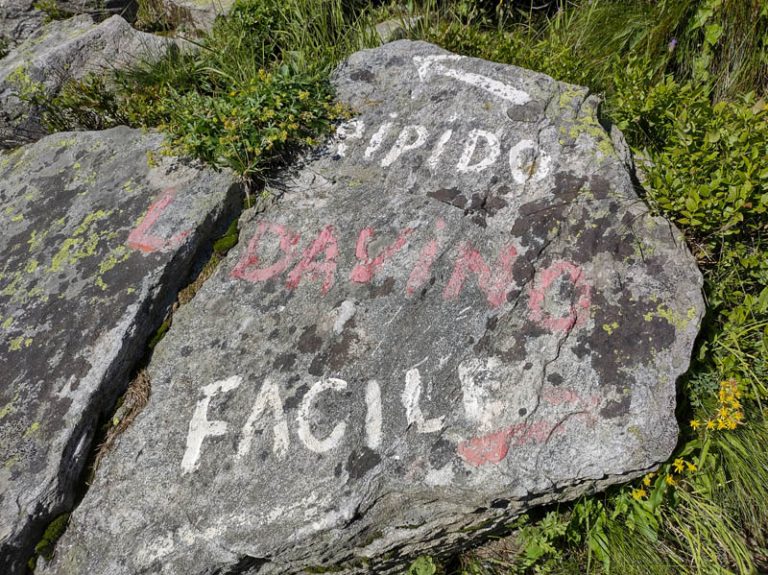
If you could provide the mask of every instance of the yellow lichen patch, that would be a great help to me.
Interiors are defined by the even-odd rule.
[[[24,438],[29,438],[36,434],[39,430],[40,426],[40,422],[33,422],[30,426],[25,432],[24,434]]]
[[[108,218],[114,211],[99,210],[88,215],[75,230],[70,238],[66,239],[52,259],[49,269],[53,271],[59,271],[64,265],[73,265],[81,260],[95,255],[98,246],[101,241],[111,239],[116,233],[99,230],[97,223]]]
[[[24,336],[19,336],[9,341],[9,351],[17,351],[21,350],[24,342]]]
[[[647,312],[644,316],[645,321],[650,321],[655,317],[663,319],[678,330],[685,329],[690,321],[691,317],[683,317],[671,309],[666,307],[662,304],[659,304],[655,311]]]
[[[14,318],[13,317],[9,317],[3,321],[2,326],[3,329],[6,330],[10,329],[10,328],[14,322]]]
[[[34,339],[30,337],[20,336],[11,340],[9,344],[9,351],[19,351],[23,348],[29,348],[32,344],[33,340]]]
[[[608,335],[612,335],[612,334],[615,330],[619,328],[619,323],[615,321],[610,324],[603,324],[602,328]]]
[[[35,272],[39,266],[39,262],[35,259],[30,259],[25,267],[25,271],[30,274]]]
[[[14,406],[13,408],[14,403],[18,400],[20,396],[20,392],[17,392],[12,400],[1,408],[0,409],[0,421],[15,410]]]
[[[100,263],[98,275],[95,281],[97,286],[104,290],[108,287],[102,276],[118,265],[126,261],[130,257],[131,253],[123,244],[112,250],[110,252]]]
[[[4,465],[5,469],[9,470],[16,466],[20,460],[20,456],[19,455],[15,455],[5,460]]]

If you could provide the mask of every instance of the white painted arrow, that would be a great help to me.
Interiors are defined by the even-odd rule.
[[[445,66],[442,62],[460,60],[464,57],[457,55],[432,55],[428,56],[414,56],[413,60],[421,80],[425,82],[428,80],[430,71],[462,82],[479,88],[493,95],[517,105],[523,104],[531,100],[530,94],[502,82],[479,74],[459,70]]]

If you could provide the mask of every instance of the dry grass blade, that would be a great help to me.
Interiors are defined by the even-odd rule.
[[[149,376],[146,370],[142,369],[131,382],[113,418],[102,442],[97,449],[92,468],[92,474],[97,470],[102,460],[113,447],[117,439],[131,424],[147,404],[151,393],[151,384]]]

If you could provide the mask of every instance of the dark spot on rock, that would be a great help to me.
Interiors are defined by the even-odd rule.
[[[351,479],[359,479],[381,462],[381,457],[376,453],[367,447],[363,447],[359,452],[353,451],[348,458],[346,467]]]
[[[277,329],[273,329],[268,336],[268,339],[273,340],[279,337],[279,330]]]
[[[608,419],[620,417],[628,413],[631,405],[631,394],[628,393],[619,400],[614,400],[607,403],[600,411],[601,417]]]
[[[572,351],[580,358],[589,357],[593,368],[599,375],[604,385],[628,384],[620,374],[626,372],[626,368],[651,361],[656,354],[672,345],[675,338],[675,327],[656,313],[657,304],[645,299],[634,299],[626,283],[631,282],[630,278],[626,278],[622,281],[617,277],[613,286],[609,286],[601,292],[594,292],[592,296],[592,310],[595,328],[592,332],[580,335]],[[614,290],[615,305],[609,304],[605,297],[608,290]]]
[[[532,370],[533,365],[531,362],[526,362],[524,366],[523,367],[524,371],[529,371],[531,368]]]
[[[405,64],[405,62],[402,57],[396,56],[392,56],[387,62],[384,67],[388,67],[401,66]]]
[[[323,376],[326,359],[326,357],[324,354],[318,354],[313,357],[313,359],[308,369],[308,373],[314,376]]]
[[[506,509],[509,505],[510,501],[506,499],[496,499],[491,502],[491,508],[498,509]]]
[[[333,371],[338,371],[350,361],[350,347],[352,343],[360,340],[354,332],[345,330],[339,339],[332,344],[329,350],[327,360],[329,369]]]
[[[498,322],[498,316],[491,316],[493,317],[489,317],[486,321],[486,329],[491,331],[495,330],[496,327]]]
[[[351,73],[350,78],[355,81],[361,81],[371,83],[375,80],[375,75],[371,71],[364,69],[360,70],[357,70]]]
[[[428,192],[426,196],[436,199],[437,201],[463,209],[467,203],[466,199],[457,188],[443,188],[432,192]]]
[[[322,340],[316,333],[316,325],[312,325],[304,328],[298,342],[297,347],[300,352],[305,353],[315,353],[322,347]]]
[[[441,468],[454,458],[455,452],[455,446],[449,441],[441,437],[431,447],[429,455],[429,461],[432,467],[437,469]]]
[[[543,110],[542,103],[536,100],[533,100],[523,105],[510,106],[506,111],[507,116],[511,121],[526,123],[536,122],[540,120]]]
[[[546,380],[554,386],[558,386],[562,384],[564,380],[562,376],[558,373],[549,373]]]
[[[286,354],[281,354],[276,357],[273,363],[273,368],[283,372],[289,371],[293,366],[296,359],[296,355],[292,353],[284,353]]]
[[[343,470],[343,466],[342,462],[340,462],[335,466],[334,471],[334,476],[338,478],[340,477]]]
[[[518,415],[522,417],[526,415],[527,413],[527,409],[525,408],[520,408],[518,411]]]
[[[297,329],[295,325],[293,325],[289,327],[288,332],[291,335],[293,335]]]
[[[284,402],[284,407],[286,410],[299,408],[298,407],[304,395],[309,389],[308,385],[304,384],[296,389],[294,393],[286,398]]]
[[[387,296],[393,292],[395,284],[395,277],[388,277],[379,285],[369,284],[369,295],[371,299]]]
[[[191,355],[193,350],[192,346],[186,345],[188,346],[183,346],[181,349],[181,353],[182,357],[188,357]]]

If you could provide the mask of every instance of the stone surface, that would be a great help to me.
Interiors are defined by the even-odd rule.
[[[44,24],[46,14],[34,7],[38,0],[0,0],[0,40],[5,42],[8,47],[14,47],[32,34]]]
[[[421,15],[413,17],[394,18],[383,21],[376,24],[375,29],[378,36],[382,43],[385,43],[405,38],[410,30],[416,27],[422,19]]]
[[[522,69],[454,56],[428,44],[402,41],[353,55],[334,75],[339,96],[359,112],[322,151],[279,179],[279,199],[262,212],[250,211],[241,218],[241,241],[189,305],[181,309],[148,368],[154,389],[150,402],[105,461],[44,574],[168,574],[398,571],[414,554],[450,552],[534,504],[571,499],[587,491],[635,478],[668,458],[676,442],[675,381],[686,369],[703,312],[702,278],[677,229],[651,214],[634,190],[627,149],[619,132],[607,133],[596,119],[597,99],[583,90]]]
[[[0,238],[0,573],[21,573],[45,526],[58,514],[70,509],[99,419],[124,390],[136,360],[145,353],[147,340],[162,320],[181,283],[187,280],[191,263],[219,225],[232,213],[239,194],[232,175],[200,169],[171,158],[160,159],[161,136],[122,127],[106,131],[58,134],[0,157],[0,221],[4,230]],[[149,166],[152,157],[159,159],[154,167]]]
[[[162,0],[167,20],[172,24],[177,31],[193,34],[207,33],[212,30],[214,22],[218,16],[226,16],[231,10],[234,5],[234,0]]]
[[[39,113],[26,99],[20,99],[18,95],[35,90],[41,90],[50,95],[57,93],[67,80],[81,78],[90,72],[104,73],[112,69],[123,68],[139,61],[157,58],[164,53],[170,42],[177,41],[137,31],[122,18],[116,15],[98,24],[94,23],[90,16],[80,15],[70,19],[52,22],[37,31],[0,61],[0,147],[13,147],[39,139],[46,133],[40,122]]]

